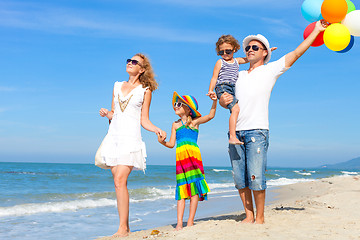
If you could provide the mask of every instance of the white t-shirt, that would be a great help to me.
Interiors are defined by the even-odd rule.
[[[236,127],[236,131],[258,129],[269,129],[269,116],[268,118],[270,96],[277,79],[286,71],[290,68],[285,68],[285,55],[281,59],[258,67],[249,73],[247,70],[240,71],[238,79],[236,83],[235,91],[235,95],[238,100],[240,111],[237,121]]]

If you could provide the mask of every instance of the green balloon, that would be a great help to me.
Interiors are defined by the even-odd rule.
[[[348,9],[347,13],[351,12],[355,10],[356,10],[355,6],[350,0],[346,0],[348,7]]]

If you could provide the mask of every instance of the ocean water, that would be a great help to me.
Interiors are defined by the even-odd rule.
[[[118,229],[118,217],[112,176],[109,170],[103,170],[90,164],[17,163],[10,163],[0,162],[0,239],[23,239],[35,240],[42,239],[94,239],[101,236],[111,235]],[[132,231],[147,229],[176,223],[176,200],[174,200],[175,186],[175,167],[149,165],[145,175],[140,171],[133,171],[129,178],[128,185],[130,196],[130,226]],[[231,168],[227,167],[205,167],[206,178],[211,190],[208,201],[199,202],[196,218],[209,217],[214,215],[242,210],[242,205],[233,183]],[[269,168],[267,172],[267,183],[269,188],[284,185],[339,175],[359,174],[360,172],[322,169]],[[183,220],[187,219],[188,206]]]

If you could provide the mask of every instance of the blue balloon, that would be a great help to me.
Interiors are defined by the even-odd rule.
[[[340,51],[336,51],[339,53],[345,53],[349,51],[353,46],[354,44],[354,36],[351,35],[351,39],[349,45],[344,49]]]
[[[321,7],[324,0],[305,0],[302,5],[301,10],[303,16],[306,20],[310,22],[314,22],[322,19],[321,12]]]

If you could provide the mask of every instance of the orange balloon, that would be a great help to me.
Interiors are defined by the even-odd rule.
[[[322,2],[321,13],[322,15],[325,20],[330,23],[337,23],[342,21],[345,17],[347,13],[348,7],[346,0],[324,0],[323,4]]]

